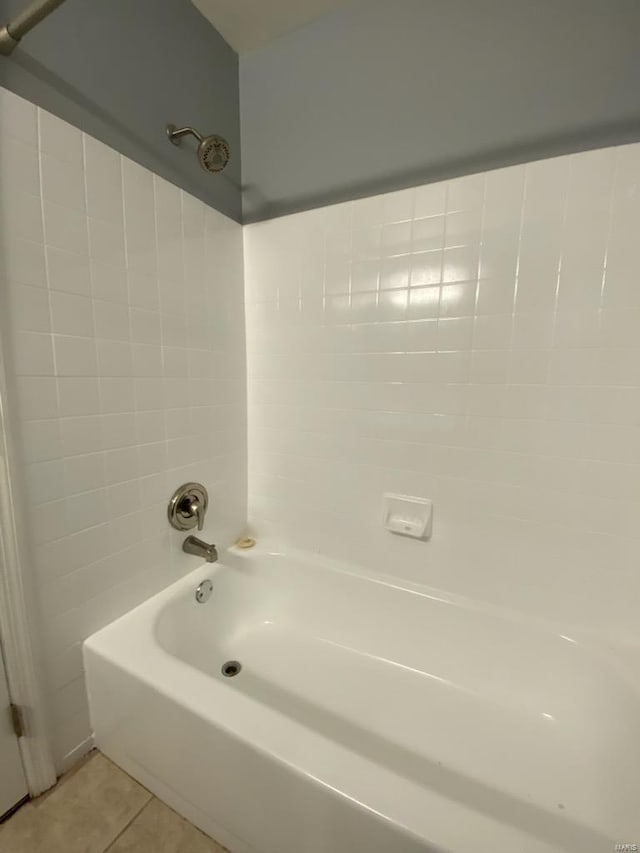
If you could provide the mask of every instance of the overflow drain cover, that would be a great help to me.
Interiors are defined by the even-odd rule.
[[[221,669],[222,674],[226,677],[232,677],[238,675],[242,668],[240,662],[231,660],[224,663]]]

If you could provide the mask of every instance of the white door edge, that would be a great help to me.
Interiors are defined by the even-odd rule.
[[[12,481],[11,431],[5,405],[6,398],[6,376],[2,349],[0,340],[0,626],[10,700],[23,708],[25,735],[18,740],[29,793],[36,797],[56,783],[56,776],[48,734],[48,726],[41,688],[41,682],[34,652],[33,631],[27,606],[26,580],[23,571],[23,556],[16,523],[17,496]]]
[[[5,814],[10,814],[17,805],[24,800],[27,794],[27,785],[19,745],[19,741],[14,729],[8,690],[3,659],[0,653],[0,766],[3,770],[0,774],[0,820]]]

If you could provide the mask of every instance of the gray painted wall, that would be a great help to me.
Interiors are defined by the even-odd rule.
[[[240,77],[245,221],[251,221],[314,206],[516,162],[640,139],[640,2],[636,0],[393,0],[362,0],[240,58]]]
[[[75,125],[239,221],[241,213],[241,163],[237,55],[188,0],[69,0],[28,35],[10,59],[0,58],[0,83]],[[168,122],[193,125],[202,132],[223,134],[231,143],[232,159],[224,173],[210,176],[199,167],[195,154],[195,139],[185,140],[180,150],[169,144],[163,129]],[[0,0],[0,21],[5,22],[29,0]]]

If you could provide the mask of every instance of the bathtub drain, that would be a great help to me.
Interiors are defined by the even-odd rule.
[[[241,670],[241,666],[240,662],[231,660],[233,661],[228,661],[222,666],[221,671],[224,676],[228,677],[232,677],[237,675]]]

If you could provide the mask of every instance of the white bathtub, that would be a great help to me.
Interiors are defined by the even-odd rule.
[[[200,568],[87,640],[84,652],[96,746],[170,805],[236,853],[411,853],[434,851],[493,853],[606,853],[617,843],[640,842],[640,706],[638,694],[606,661],[588,647],[519,618],[422,588],[399,585],[298,552],[280,553],[259,547],[249,552],[226,552],[221,563]],[[213,595],[205,605],[193,597],[200,579],[213,578]],[[234,679],[221,676],[221,665],[229,659],[240,660],[243,669]]]

